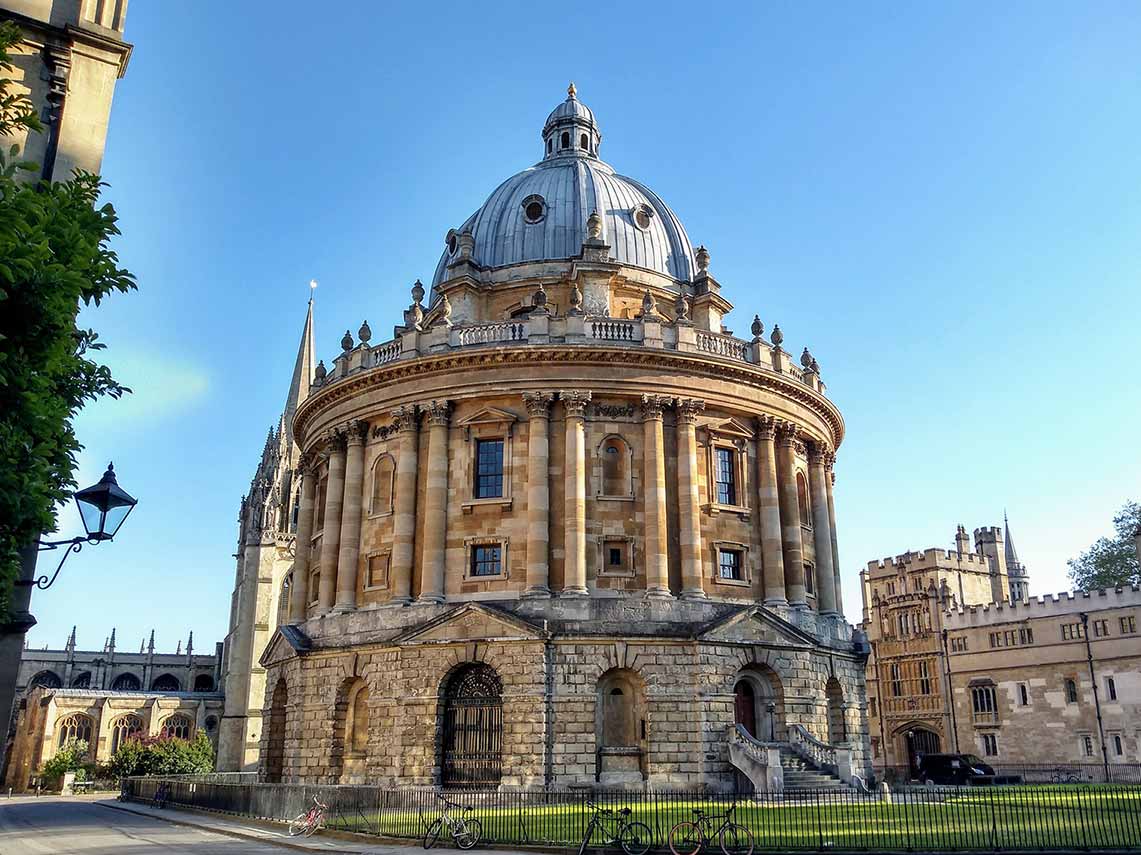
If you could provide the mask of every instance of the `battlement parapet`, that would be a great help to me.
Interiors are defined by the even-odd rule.
[[[868,562],[867,569],[870,574],[877,574],[881,576],[923,570],[959,570],[969,572],[990,572],[990,565],[987,557],[978,553],[961,553],[936,547],[932,547],[921,551],[910,551],[894,557],[889,556],[879,561],[873,560]],[[878,571],[890,571],[887,575]]]
[[[1135,607],[1141,607],[1141,588],[1134,586],[1125,588],[1107,589],[1088,592],[1062,592],[1056,595],[1043,595],[1018,603],[993,602],[982,606],[959,607],[945,612],[944,625],[948,631],[1059,616],[1075,615],[1086,612]]]

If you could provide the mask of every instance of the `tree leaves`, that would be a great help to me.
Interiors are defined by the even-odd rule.
[[[1134,537],[1136,532],[1141,526],[1141,505],[1132,501],[1126,503],[1114,518],[1115,538],[1101,537],[1077,558],[1068,560],[1069,574],[1075,587],[1085,591],[1120,587],[1141,585],[1141,565],[1137,559]]]

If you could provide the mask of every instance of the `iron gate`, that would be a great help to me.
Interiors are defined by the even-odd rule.
[[[449,681],[444,692],[441,770],[441,782],[444,786],[461,787],[494,787],[500,784],[502,769],[502,684],[495,670],[484,663],[462,666]]]

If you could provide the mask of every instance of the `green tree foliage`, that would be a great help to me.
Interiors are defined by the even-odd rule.
[[[1116,534],[1113,538],[1101,537],[1078,557],[1068,561],[1070,577],[1076,589],[1089,590],[1141,585],[1141,566],[1137,558],[1134,537],[1141,525],[1141,504],[1130,501],[1125,504],[1115,516],[1113,522]]]
[[[204,731],[199,730],[192,740],[164,737],[146,738],[130,740],[123,744],[112,758],[110,766],[115,776],[194,774],[208,773],[214,770],[214,750],[209,738]]]
[[[97,176],[79,171],[70,180],[56,183],[34,182],[26,177],[36,167],[19,161],[19,147],[15,146],[0,152],[0,616],[6,611],[11,582],[18,570],[18,551],[55,526],[55,508],[73,492],[76,454],[81,448],[71,422],[83,405],[106,394],[116,398],[129,391],[114,380],[109,369],[91,357],[103,347],[94,331],[76,327],[80,305],[98,305],[108,294],[135,289],[134,277],[120,265],[108,242],[119,233],[116,213],[109,203],[96,208],[103,185]],[[20,40],[20,32],[13,23],[0,23],[0,138],[42,130],[31,101],[13,90],[9,49]]]
[[[85,740],[71,739],[66,742],[53,757],[44,763],[40,773],[43,778],[50,781],[58,781],[65,773],[83,770],[89,749],[89,745]]]

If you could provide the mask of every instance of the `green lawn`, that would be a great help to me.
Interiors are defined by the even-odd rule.
[[[752,831],[758,850],[832,849],[897,850],[1084,849],[1141,848],[1141,788],[1071,785],[982,788],[938,795],[917,791],[896,794],[894,804],[844,794],[824,795],[811,802],[741,802],[736,819]],[[592,812],[577,800],[555,804],[523,803],[527,795],[490,793],[456,799],[476,804],[472,815],[481,820],[485,841],[508,844],[530,843],[578,846]],[[633,818],[651,827],[655,845],[664,846],[670,829],[677,821],[690,819],[695,806],[711,812],[724,811],[725,803],[661,794],[650,797],[607,796],[608,807],[630,806]],[[422,813],[403,804],[376,810],[334,812],[329,826],[399,837],[420,837],[424,819],[439,815],[434,802],[425,799]]]

